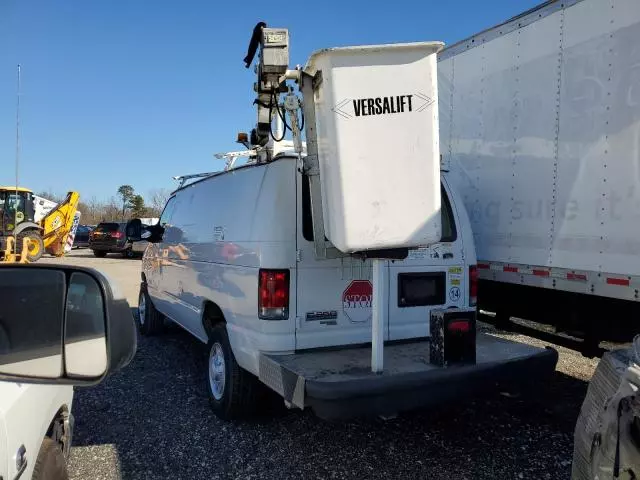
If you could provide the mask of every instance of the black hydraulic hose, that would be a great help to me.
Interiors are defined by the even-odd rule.
[[[270,134],[272,138],[275,142],[280,142],[285,138],[286,132],[287,127],[286,122],[283,121],[283,129],[281,138],[277,139],[273,132],[273,125],[271,120],[272,118],[272,112],[274,104],[278,112],[278,116],[281,118],[280,110],[277,104],[277,99],[273,90],[270,97],[269,108],[269,120],[270,118],[269,126]],[[274,103],[274,99],[276,100]]]
[[[245,63],[245,68],[249,68],[255,56],[257,50],[260,43],[260,37],[262,33],[262,29],[267,26],[265,22],[258,22],[254,28],[252,34],[248,48],[247,54],[243,60]]]

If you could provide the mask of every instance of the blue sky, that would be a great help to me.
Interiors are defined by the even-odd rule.
[[[437,40],[453,43],[536,5],[538,0],[508,0],[439,2],[420,0],[369,1],[271,2],[287,8],[267,9],[265,1],[219,2],[212,0],[0,0],[0,184],[14,184],[16,64],[22,64],[22,153],[20,183],[37,191],[47,190],[62,193],[75,188],[85,198],[105,199],[115,194],[118,185],[129,183],[144,196],[153,188],[173,188],[173,175],[215,170],[221,163],[212,157],[215,152],[239,149],[234,142],[237,131],[249,131],[255,123],[252,86],[254,79],[253,70],[245,70],[242,62],[253,25],[262,20],[271,26],[290,28],[291,64],[303,64],[313,50],[341,45]]]

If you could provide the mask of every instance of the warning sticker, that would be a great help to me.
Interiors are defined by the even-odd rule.
[[[429,249],[425,247],[421,247],[414,249],[410,249],[408,253],[408,259],[413,259],[417,260],[430,258],[429,257]]]
[[[462,267],[456,266],[454,267],[450,267],[447,271],[451,274],[461,274],[462,272]]]
[[[372,314],[371,305],[372,307],[372,285],[370,281],[366,280],[353,280],[344,291],[342,296],[343,310],[345,314],[352,323],[361,323],[370,321]]]

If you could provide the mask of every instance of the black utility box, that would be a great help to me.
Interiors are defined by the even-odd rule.
[[[453,308],[449,309],[432,310],[430,318],[430,362],[435,365],[443,367],[458,364],[476,364],[476,311]]]

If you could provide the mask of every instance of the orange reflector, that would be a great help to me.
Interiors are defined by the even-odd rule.
[[[631,284],[630,283],[629,279],[626,279],[609,277],[606,279],[606,283],[612,285],[624,286],[628,286]]]

